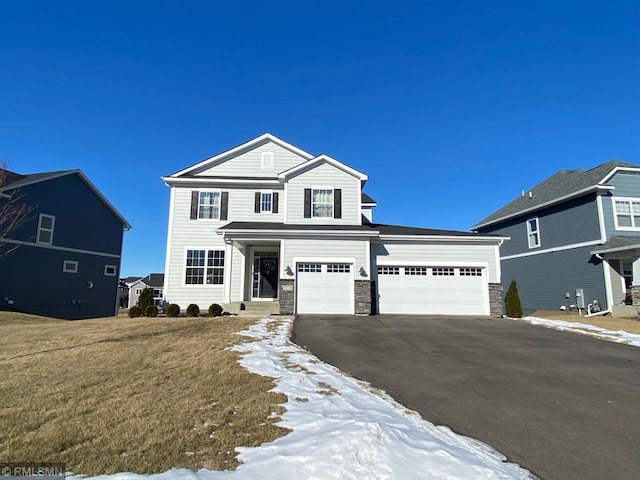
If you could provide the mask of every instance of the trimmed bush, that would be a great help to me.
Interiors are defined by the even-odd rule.
[[[147,317],[157,317],[158,313],[158,307],[154,305],[150,305],[146,307],[144,313],[146,318]]]
[[[188,317],[195,317],[199,316],[200,313],[199,306],[195,304],[189,304],[186,310],[186,313]]]
[[[135,305],[129,309],[128,314],[129,318],[134,318],[143,316],[142,315],[142,310],[139,306]]]
[[[505,296],[505,300],[506,316],[513,318],[522,318],[522,311],[521,302],[519,298],[517,286],[516,281],[513,279]]]
[[[223,309],[219,304],[215,303],[211,305],[210,305],[208,309],[208,313],[210,317],[217,317],[222,315],[223,313]]]
[[[180,306],[176,304],[172,303],[173,304],[170,304],[166,307],[165,312],[167,317],[178,317],[180,314]]]

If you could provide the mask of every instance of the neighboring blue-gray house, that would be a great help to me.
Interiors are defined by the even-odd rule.
[[[123,232],[131,226],[80,170],[72,170],[25,175],[4,171],[4,184],[0,186],[0,208],[12,199],[32,207],[27,220],[0,240],[0,307],[14,309],[29,313],[64,319],[77,319],[110,316],[117,312],[117,299],[123,237]]]
[[[562,170],[548,178],[474,226],[475,231],[485,234],[498,234],[511,238],[500,247],[503,287],[505,291],[511,280],[516,280],[523,309],[526,314],[538,309],[553,310],[579,304],[576,289],[583,289],[586,305],[597,299],[602,310],[612,309],[614,305],[622,304],[634,285],[640,286],[640,179],[640,166],[618,161],[611,161],[587,170]]]

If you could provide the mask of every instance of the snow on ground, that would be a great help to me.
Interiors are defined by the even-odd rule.
[[[635,334],[620,330],[616,331],[610,330],[595,326],[576,322],[569,322],[558,320],[551,320],[535,317],[525,317],[521,319],[535,325],[540,325],[551,328],[595,337],[613,342],[626,344],[640,348],[640,334]]]
[[[240,363],[251,372],[275,378],[276,386],[273,390],[287,395],[286,411],[278,425],[292,429],[290,433],[272,442],[256,447],[239,447],[239,459],[243,462],[236,471],[218,472],[203,470],[195,472],[184,469],[173,469],[157,475],[140,475],[128,473],[93,477],[102,480],[207,480],[230,479],[448,479],[535,479],[531,473],[514,464],[505,462],[504,456],[479,441],[453,433],[449,428],[431,424],[382,393],[374,393],[368,385],[345,375],[332,366],[325,364],[288,340],[292,319],[264,319],[241,333],[257,340],[231,347],[242,354]]]

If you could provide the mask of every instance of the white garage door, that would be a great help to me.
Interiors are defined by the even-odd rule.
[[[297,263],[296,308],[296,313],[321,313],[352,314],[354,310],[353,278],[352,265],[341,263]]]
[[[488,304],[488,288],[485,269],[474,267],[437,267],[415,266],[379,266],[378,271],[377,289],[379,298],[379,313],[419,314],[462,314],[485,315],[489,313]]]

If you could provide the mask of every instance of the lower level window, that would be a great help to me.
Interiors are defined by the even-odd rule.
[[[64,260],[63,265],[63,272],[66,273],[77,273],[78,271],[78,261]]]
[[[224,278],[224,250],[187,250],[185,277],[185,284],[189,285],[218,284],[223,284]]]

